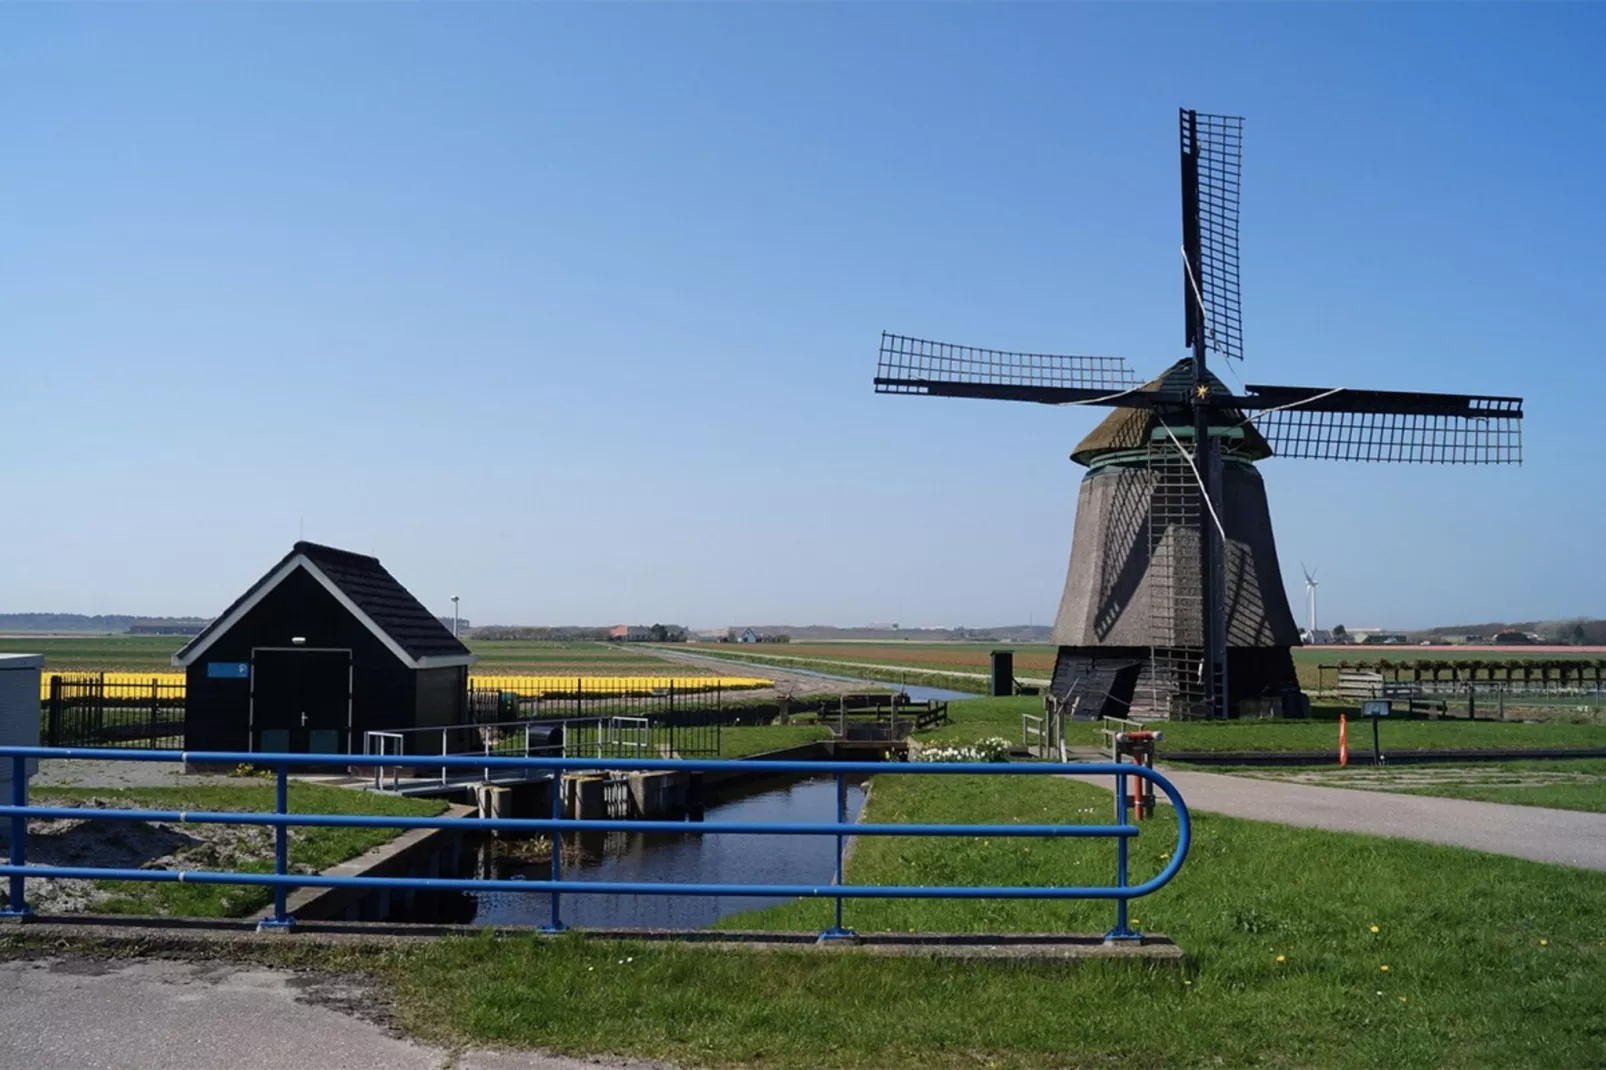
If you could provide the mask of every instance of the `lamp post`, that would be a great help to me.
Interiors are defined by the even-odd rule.
[[[458,611],[459,597],[454,595],[451,599],[453,606],[452,634],[454,638],[458,638],[459,628],[459,613]]]

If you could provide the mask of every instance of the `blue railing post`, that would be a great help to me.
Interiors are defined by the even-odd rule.
[[[551,861],[550,865],[551,881],[556,882],[561,881],[561,855],[562,841],[560,828],[554,827],[551,832]],[[555,767],[552,771],[551,791],[552,803],[551,809],[552,819],[559,822],[562,818],[562,770]],[[560,909],[560,892],[554,889],[550,894],[550,916],[549,921],[542,931],[548,933],[559,933],[565,931],[567,927],[562,923]]]
[[[836,787],[836,822],[839,828],[836,837],[835,885],[839,889],[845,884],[844,861],[846,837],[840,829],[847,821],[847,800],[845,774],[838,770],[835,777]],[[842,896],[838,895],[834,899],[835,922],[833,927],[821,933],[817,939],[822,942],[841,940],[855,940],[858,934],[844,925]]]
[[[294,919],[288,915],[287,905],[288,887],[282,883],[274,885],[273,918],[260,920],[257,929],[271,931],[290,931],[294,926]],[[281,876],[288,874],[288,847],[289,825],[282,823],[275,826],[275,874]],[[275,814],[288,815],[288,766],[281,763],[276,768]]]
[[[10,826],[9,865],[19,868],[26,865],[25,847],[27,832],[27,818],[25,814],[13,813]],[[12,918],[25,918],[31,914],[25,898],[25,877],[20,873],[12,873],[9,883],[9,896],[6,909],[0,912],[0,916]],[[12,783],[11,804],[16,807],[26,807],[28,803],[27,759],[19,755],[12,758]]]
[[[1105,942],[1141,940],[1141,934],[1131,929],[1128,920],[1129,898],[1118,894],[1115,899],[1116,905],[1116,925],[1105,936]],[[1117,870],[1116,885],[1118,892],[1128,888],[1128,839],[1124,836],[1116,838],[1117,854]],[[1115,779],[1115,816],[1117,825],[1125,825],[1127,821],[1127,778],[1125,774],[1116,774]]]

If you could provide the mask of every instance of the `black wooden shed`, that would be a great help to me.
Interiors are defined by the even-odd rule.
[[[373,557],[303,541],[172,658],[188,674],[184,749],[196,751],[363,753],[365,732],[458,724],[466,720],[467,672],[476,657]]]

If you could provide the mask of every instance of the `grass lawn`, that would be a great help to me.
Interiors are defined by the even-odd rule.
[[[1385,755],[1391,749],[1473,749],[1585,747],[1606,747],[1606,725],[1444,720],[1392,720],[1380,725],[1380,736]],[[1318,710],[1310,720],[1221,722],[1171,722],[1161,726],[1165,736],[1158,752],[1163,760],[1167,752],[1291,751],[1337,751],[1336,710]],[[1364,718],[1349,716],[1349,742],[1352,754],[1371,751],[1370,725]]]
[[[720,758],[737,758],[800,745],[814,741],[830,739],[832,734],[829,728],[823,725],[793,725],[744,726],[725,726],[720,729]]]
[[[95,907],[96,912],[205,917],[236,917],[250,914],[272,902],[272,890],[265,887],[108,881],[100,886],[118,894]],[[161,810],[271,812],[276,804],[273,784],[244,782],[240,785],[126,789],[42,788],[32,793],[33,804],[75,806],[93,799],[113,801],[135,808]],[[413,800],[293,781],[289,787],[290,812],[411,816],[434,816],[446,808],[435,800]],[[290,865],[300,872],[317,872],[358,855],[395,837],[397,830],[357,828],[292,828],[290,834]],[[256,826],[237,842],[249,857],[242,862],[231,858],[227,866],[217,867],[206,849],[186,860],[187,868],[227,868],[253,872],[272,872],[272,829]]]
[[[476,675],[627,675],[686,676],[715,675],[714,671],[695,666],[672,663],[648,653],[639,645],[595,642],[553,642],[522,640],[470,640],[465,643],[479,659],[471,671]]]
[[[712,671],[686,665],[673,665],[633,645],[587,642],[568,643],[519,640],[496,641],[468,640],[467,645],[480,658],[473,671],[477,674],[669,675],[682,676],[710,675]],[[46,655],[45,675],[55,672],[105,671],[110,672],[173,672],[170,658],[189,640],[182,636],[86,636],[82,637],[46,637],[19,639],[12,646]]]
[[[1405,789],[1405,793],[1477,800],[1490,802],[1606,813],[1606,779],[1585,783],[1515,786],[1453,785]]]
[[[402,1022],[434,1038],[665,1058],[699,1064],[773,1066],[1093,1066],[1550,1067],[1599,1065],[1606,1054],[1606,876],[1448,848],[1198,815],[1193,856],[1173,885],[1134,906],[1140,926],[1172,935],[1190,955],[1184,969],[1137,962],[1061,965],[799,953],[722,954],[681,947],[517,938],[450,941],[410,951],[384,968],[398,986]],[[1113,848],[1105,842],[872,838],[858,842],[849,877],[862,883],[1103,883],[1111,876]],[[1108,792],[1063,780],[883,776],[868,802],[871,819],[891,821],[1098,821],[1109,814]],[[1108,903],[850,901],[847,921],[862,931],[1103,931],[1114,913]],[[729,920],[729,925],[817,929],[828,924],[830,904],[811,900]],[[1174,820],[1165,813],[1148,825],[1134,849],[1135,879],[1156,871],[1173,842]]]
[[[1417,721],[1400,719],[1381,725],[1383,749],[1464,749],[1588,747],[1606,747],[1606,725],[1477,721]],[[1289,751],[1321,751],[1337,754],[1337,708],[1318,707],[1310,720],[1209,722],[1167,722],[1156,726],[1165,734],[1158,751],[1161,759],[1176,752]],[[917,735],[922,742],[967,742],[986,736],[999,736],[1018,744],[1021,740],[1021,714],[1042,714],[1041,697],[1016,697],[999,699],[981,698],[949,703],[950,725]],[[1099,726],[1093,722],[1074,722],[1067,726],[1067,744],[1074,746],[1102,746]],[[1350,717],[1349,736],[1352,758],[1371,754],[1370,725],[1363,719]]]

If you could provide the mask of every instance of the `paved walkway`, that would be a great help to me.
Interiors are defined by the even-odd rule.
[[[210,1070],[226,1065],[255,1070],[593,1070],[606,1066],[646,1068],[649,1064],[569,1059],[528,1053],[450,1052],[405,1041],[365,1016],[384,1009],[364,988],[334,979],[221,963],[60,959],[0,962],[0,1066],[52,1070]]]
[[[1410,839],[1452,845],[1532,860],[1606,871],[1606,814],[1277,782],[1222,774],[1162,769],[1160,770],[1175,784],[1191,809],[1296,826]],[[1107,788],[1113,784],[1110,777],[1089,779]]]

